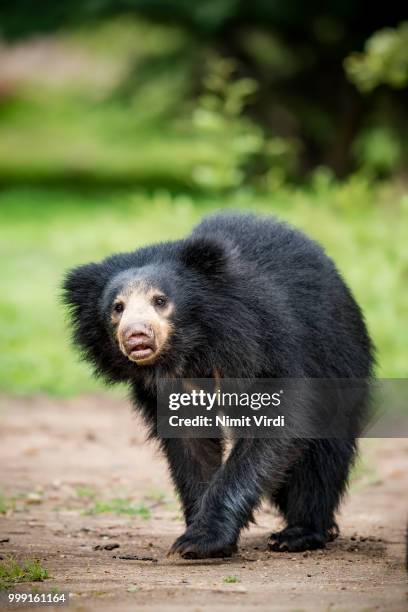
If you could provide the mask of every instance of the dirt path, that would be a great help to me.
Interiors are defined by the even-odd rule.
[[[207,610],[213,612],[229,610],[314,610],[408,611],[407,580],[403,567],[403,527],[408,511],[408,440],[365,440],[363,455],[365,463],[339,518],[342,536],[323,551],[301,554],[285,553],[279,554],[266,551],[267,534],[279,525],[279,518],[266,507],[257,516],[257,523],[242,538],[239,555],[231,560],[189,561],[166,559],[166,551],[184,527],[164,462],[153,445],[144,443],[144,427],[131,413],[126,402],[104,397],[88,397],[67,401],[38,397],[28,400],[2,398],[0,406],[0,485],[10,510],[0,517],[0,542],[0,557],[11,553],[19,559],[38,558],[53,576],[41,586],[72,592],[71,610]],[[145,560],[120,559],[127,555],[135,555]],[[110,551],[102,547],[114,544],[120,545]],[[103,512],[111,507],[120,514]]]

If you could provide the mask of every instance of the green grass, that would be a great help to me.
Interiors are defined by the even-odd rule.
[[[79,499],[90,500],[94,499],[97,495],[97,494],[96,490],[90,487],[86,486],[78,486],[75,491],[77,496]]]
[[[131,499],[127,497],[115,497],[109,500],[98,499],[98,492],[90,486],[84,485],[76,488],[76,494],[79,499],[87,504],[86,508],[82,510],[82,514],[87,515],[95,515],[109,513],[119,515],[139,516],[144,519],[148,519],[151,515],[151,511],[149,507],[143,503],[137,504],[132,503]]]
[[[0,514],[4,514],[7,512],[8,506],[7,501],[3,494],[0,491]]]
[[[42,567],[40,561],[36,560],[29,560],[19,564],[12,556],[8,556],[8,557],[0,561],[0,590],[10,589],[14,584],[25,582],[40,582],[50,577],[49,576],[48,570]]]
[[[16,498],[14,497],[6,497],[2,491],[0,491],[0,515],[2,514],[6,514],[9,510],[13,510],[15,508],[16,502]]]
[[[223,578],[223,582],[227,584],[233,584],[239,582],[239,578],[237,576],[233,575],[230,575]]]
[[[0,255],[1,298],[0,303],[0,333],[2,348],[0,355],[0,390],[12,394],[45,393],[68,395],[102,389],[102,383],[92,379],[89,368],[80,361],[70,346],[66,322],[59,298],[61,280],[66,270],[74,265],[102,258],[113,252],[129,250],[151,242],[182,237],[204,215],[220,208],[249,210],[276,215],[291,222],[321,242],[337,264],[361,305],[378,349],[378,374],[385,377],[403,377],[407,375],[406,347],[408,340],[406,284],[408,279],[408,196],[390,187],[373,188],[364,178],[353,177],[343,184],[332,183],[321,172],[309,189],[281,188],[269,195],[257,195],[245,190],[223,198],[194,196],[186,194],[173,195],[168,191],[107,190],[103,192],[72,190],[60,188],[9,188],[0,193],[0,225],[2,232]]]
[[[115,498],[108,501],[94,500],[93,505],[85,510],[83,514],[90,515],[94,515],[108,513],[119,515],[139,516],[144,519],[150,518],[151,513],[149,508],[143,504],[134,505],[128,498]]]

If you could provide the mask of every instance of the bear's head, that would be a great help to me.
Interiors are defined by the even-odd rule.
[[[143,248],[131,253],[115,255],[99,263],[88,264],[69,271],[65,279],[63,299],[69,308],[75,343],[82,350],[84,357],[94,365],[96,372],[111,381],[129,380],[150,368],[161,367],[163,373],[186,376],[186,363],[197,366],[189,371],[201,376],[211,375],[215,353],[220,352],[223,345],[236,354],[237,346],[232,337],[236,319],[232,310],[238,307],[242,284],[235,282],[239,267],[236,249],[228,242],[194,236],[185,240]],[[243,323],[240,329],[250,346],[250,330]],[[246,309],[241,304],[239,315]]]

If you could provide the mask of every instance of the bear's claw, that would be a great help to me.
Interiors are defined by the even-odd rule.
[[[279,532],[272,533],[269,538],[268,543],[268,549],[277,552],[299,552],[307,550],[313,550],[326,547],[325,546],[327,539],[323,534],[306,529],[306,528],[294,526],[295,527],[288,527]]]
[[[168,554],[169,556],[177,554],[186,559],[217,558],[229,557],[237,552],[237,547],[236,543],[227,544],[213,537],[203,534],[188,533],[188,531],[174,542]]]

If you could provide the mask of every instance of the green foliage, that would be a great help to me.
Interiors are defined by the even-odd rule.
[[[287,175],[299,177],[315,165],[331,163],[338,176],[355,167],[351,145],[361,130],[364,115],[379,108],[377,96],[362,96],[346,84],[347,76],[341,68],[344,58],[348,76],[366,94],[384,82],[397,90],[407,85],[407,26],[405,21],[396,28],[382,28],[385,24],[407,18],[402,2],[389,17],[386,6],[368,12],[363,3],[301,3],[291,0],[244,2],[237,0],[203,0],[199,2],[158,0],[60,0],[23,0],[0,4],[0,33],[4,41],[48,35],[36,42],[51,59],[42,70],[30,62],[37,56],[28,47],[26,65],[36,86],[24,101],[41,103],[43,109],[28,116],[0,129],[5,148],[0,153],[0,178],[40,177],[55,181],[59,178],[123,180],[221,189],[241,184],[247,178],[275,186]],[[216,54],[226,66],[232,58],[238,68],[221,95],[202,83],[203,66]],[[7,77],[0,93],[0,103],[19,103],[23,81],[17,59],[17,76]],[[394,90],[385,93],[392,112],[402,113],[406,102]],[[69,81],[72,89],[56,100],[46,83]],[[56,78],[52,74],[54,62],[66,54]],[[228,110],[238,97],[240,109]],[[43,145],[38,151],[32,146],[40,138]],[[363,53],[354,53],[367,42]],[[403,127],[404,118],[398,120],[398,127]],[[384,128],[382,120],[373,127]]]
[[[353,145],[353,151],[359,166],[375,176],[388,176],[400,165],[402,158],[402,149],[399,137],[391,128],[384,125],[385,126],[373,126],[362,131],[356,139]]]
[[[405,88],[408,84],[408,22],[404,22],[395,28],[384,28],[374,33],[366,42],[363,53],[353,53],[346,58],[345,63],[346,71],[351,81],[363,92],[369,92],[383,83],[395,89]]]
[[[8,589],[17,583],[28,582],[34,582],[43,581],[50,577],[47,569],[43,568],[39,560],[29,560],[19,564],[14,557],[9,556],[4,559],[0,560],[0,590]]]
[[[187,96],[189,77],[188,61],[174,61],[174,56],[183,57],[185,38],[175,27],[150,26],[143,22],[115,20],[95,29],[84,27],[43,42],[51,56],[56,56],[54,69],[25,70],[22,84],[8,95],[0,96],[0,181],[40,181],[53,182],[73,180],[77,183],[126,184],[130,183],[180,185],[191,187],[193,168],[207,158],[190,130],[191,120],[187,129],[175,123],[182,116],[191,116],[191,108],[182,102]],[[78,57],[74,71],[66,70],[73,54]]]
[[[273,80],[277,83],[280,78],[289,78],[295,75],[302,67],[303,59],[299,57],[278,31],[269,29],[251,28],[245,31],[245,35],[242,39],[242,43],[246,53],[263,69],[268,70]]]
[[[283,178],[291,174],[296,164],[296,149],[291,139],[266,137],[264,130],[245,115],[246,108],[256,95],[257,85],[253,79],[236,77],[237,62],[209,53],[203,55],[204,67],[197,77],[202,94],[194,101],[188,96],[195,48],[175,27],[153,26],[132,20],[114,20],[91,31],[85,27],[51,40],[49,53],[59,53],[63,69],[73,48],[82,57],[74,76],[62,78],[48,74],[48,81],[35,73],[26,75],[26,82],[16,95],[0,101],[0,181],[48,181],[74,180],[83,183],[136,183],[156,186],[162,184],[216,191],[238,186],[249,181],[267,184],[278,175]],[[109,55],[106,51],[106,38],[110,40]]]
[[[193,125],[200,140],[206,144],[208,152],[208,162],[195,166],[193,173],[193,177],[197,183],[205,188],[236,187],[240,185],[244,178],[243,165],[262,148],[264,140],[261,130],[250,122],[241,117],[247,98],[253,94],[256,89],[256,83],[249,79],[230,80],[234,67],[233,60],[223,60],[218,58],[212,62],[209,72],[204,82],[204,94],[193,114]]]
[[[210,60],[204,83],[204,91],[193,114],[193,126],[191,131],[207,150],[207,160],[194,168],[192,177],[195,183],[204,189],[217,190],[225,188],[237,188],[251,176],[252,181],[256,180],[257,171],[261,176],[271,169],[275,172],[280,169],[284,178],[295,162],[295,153],[290,141],[279,138],[267,139],[262,129],[243,115],[247,102],[256,94],[257,84],[254,80],[246,78],[233,78],[237,64],[231,59],[217,57]]]
[[[373,177],[398,170],[408,155],[403,110],[395,94],[388,93],[385,117],[377,112],[367,131],[381,135],[379,159],[371,160],[366,129],[366,111],[362,112],[362,97],[344,83],[346,77],[340,68],[345,55],[360,45],[357,39],[344,41],[345,25],[339,15],[318,15],[308,6],[286,15],[287,6],[280,2],[271,7],[261,1],[251,23],[233,26],[224,36],[205,19],[212,13],[220,26],[234,17],[244,18],[241,3],[227,2],[216,5],[209,1],[196,5],[176,1],[173,20],[165,20],[165,3],[158,1],[153,8],[136,1],[129,3],[130,14],[120,16],[111,2],[74,3],[71,15],[65,2],[50,7],[46,24],[38,30],[54,31],[50,37],[26,42],[19,48],[3,46],[3,63],[6,70],[17,70],[16,78],[7,79],[0,95],[0,182],[20,181],[45,182],[73,181],[83,184],[132,184],[221,191],[249,183],[275,190],[287,178],[293,179],[317,163],[332,161],[335,172],[345,172],[353,162],[370,168]],[[365,65],[373,53],[385,75],[403,74],[406,58],[402,50],[407,30],[404,24],[387,35],[394,43],[373,45],[376,50],[350,56],[346,62],[348,73],[373,80]],[[24,22],[21,7],[0,8],[6,30],[7,18]],[[288,23],[300,23],[302,18],[310,21],[307,32],[301,29],[294,38]],[[58,21],[64,14],[70,28],[55,32],[54,18]],[[372,97],[364,102],[368,109],[378,110],[379,102]],[[392,154],[384,137],[391,129],[394,142]],[[154,21],[142,19],[138,13],[155,17]],[[338,106],[337,90],[342,92],[342,105]],[[371,31],[364,32],[359,33],[362,42]],[[195,36],[196,28],[206,35]]]

